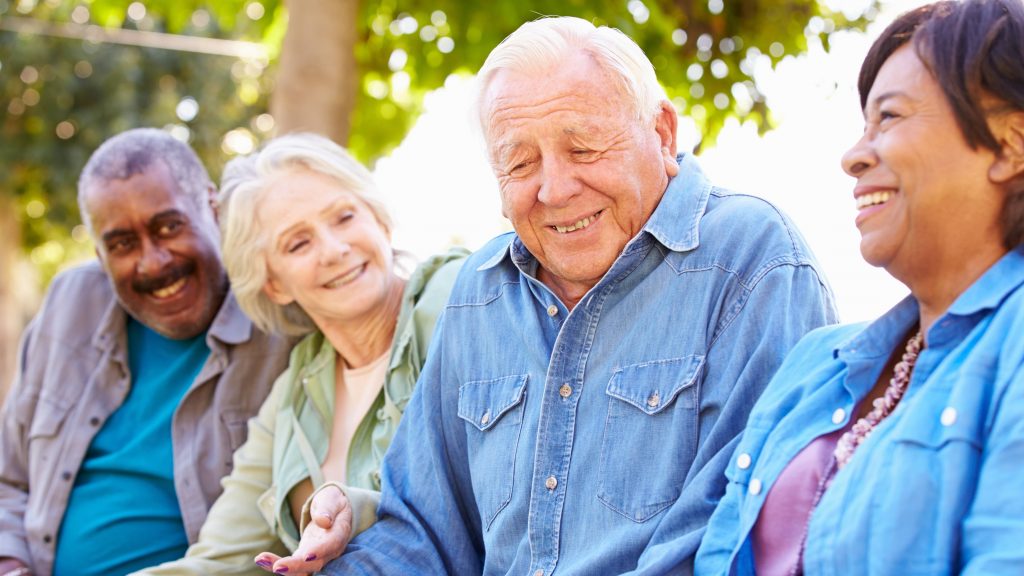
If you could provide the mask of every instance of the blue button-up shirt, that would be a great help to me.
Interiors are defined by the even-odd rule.
[[[441,321],[419,383],[384,463],[380,522],[354,540],[346,555],[328,567],[327,574],[572,574],[663,573],[689,570],[708,517],[725,488],[723,470],[750,408],[790,347],[807,331],[835,320],[831,297],[801,236],[778,210],[759,198],[727,194],[708,183],[691,157],[686,156],[655,212],[602,278],[570,312],[536,276],[538,263],[514,234],[498,237],[467,261]]]
[[[1024,453],[1024,310],[1024,249],[1009,252],[959,297],[930,329],[904,398],[890,416],[878,425],[832,482],[812,514],[807,530],[804,566],[806,575],[980,575],[1021,574],[1024,569],[1024,500],[1019,491]],[[785,466],[812,440],[846,425],[857,403],[872,389],[893,350],[900,349],[918,320],[918,303],[910,296],[872,324],[827,328],[811,333],[794,349],[751,414],[749,425],[727,470],[729,488],[710,524],[696,564],[699,575],[754,574],[751,531],[767,494]],[[806,526],[791,527],[801,534]]]

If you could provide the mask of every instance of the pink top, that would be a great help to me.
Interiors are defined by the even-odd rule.
[[[787,465],[769,491],[753,529],[753,542],[755,567],[757,576],[790,576],[802,572],[796,570],[800,557],[801,548],[811,514],[817,503],[819,487],[833,460],[835,447],[848,426],[817,438],[809,444]]]

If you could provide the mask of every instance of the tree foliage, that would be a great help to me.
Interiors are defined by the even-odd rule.
[[[5,116],[0,131],[0,194],[15,198],[23,232],[23,244],[47,278],[64,258],[90,249],[83,230],[67,234],[78,223],[74,182],[89,153],[104,139],[121,130],[138,125],[166,126],[189,138],[215,176],[228,156],[267,136],[273,124],[265,114],[268,95],[273,89],[273,63],[288,21],[283,0],[0,0],[0,109]],[[754,68],[806,50],[815,42],[827,46],[832,31],[863,26],[874,13],[874,3],[853,20],[814,0],[493,0],[484,6],[464,0],[361,0],[355,51],[361,75],[348,145],[362,159],[370,161],[397,145],[419,113],[425,92],[441,86],[452,73],[473,73],[496,44],[522,23],[549,14],[578,16],[624,30],[647,52],[680,112],[694,118],[709,142],[730,116],[755,122],[762,131],[771,127],[771,117],[753,76]],[[4,31],[4,18],[156,31],[195,36],[262,42],[270,59],[243,59]]]

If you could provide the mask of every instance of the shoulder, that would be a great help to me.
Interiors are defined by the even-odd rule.
[[[713,253],[719,258],[729,263],[730,268],[749,271],[750,275],[762,274],[773,268],[781,265],[817,267],[812,251],[791,219],[772,203],[760,197],[732,192],[717,187],[712,190],[706,211],[700,223],[700,248]]]
[[[85,341],[91,340],[92,336],[98,328],[116,298],[108,277],[97,261],[93,261],[61,272],[52,281],[34,322],[37,332],[58,336],[64,342],[77,337]]]
[[[468,256],[461,268],[452,290],[449,306],[470,306],[486,303],[496,298],[508,283],[519,283],[519,270],[513,263],[509,254],[511,244],[515,238],[515,232],[507,232],[495,237],[478,250]]]
[[[413,296],[417,307],[424,306],[440,309],[447,300],[458,276],[469,255],[469,251],[461,248],[454,248],[446,253],[430,257],[416,268],[409,280],[409,288],[415,292]]]

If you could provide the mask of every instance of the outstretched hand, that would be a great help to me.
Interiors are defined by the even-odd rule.
[[[256,556],[255,563],[266,571],[278,574],[299,575],[312,574],[322,569],[325,564],[341,555],[352,535],[353,511],[347,497],[338,489],[323,489],[315,495],[310,506],[310,513],[312,520],[304,529],[298,548],[289,556],[281,557],[266,551]]]

